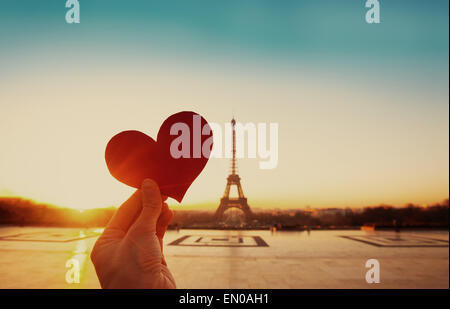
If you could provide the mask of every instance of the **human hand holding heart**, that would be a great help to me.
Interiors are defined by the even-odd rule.
[[[202,116],[190,111],[184,111],[172,115],[165,120],[159,130],[156,141],[148,135],[138,131],[124,131],[116,135],[108,142],[105,153],[106,164],[112,176],[123,183],[136,188],[140,188],[142,181],[147,178],[153,179],[159,186],[162,195],[171,197],[181,202],[187,190],[203,169],[208,161],[213,144],[213,133],[208,123]]]
[[[193,112],[181,112],[170,116],[164,121],[159,130],[156,141],[140,131],[124,131],[114,136],[107,145],[105,155],[107,166],[113,177],[126,184],[139,189],[126,201],[122,204],[110,221],[102,234],[97,240],[91,253],[91,257],[102,288],[176,288],[175,281],[166,264],[163,253],[163,237],[173,214],[164,202],[165,196],[169,196],[181,202],[187,190],[206,165],[213,146],[213,135],[210,127],[204,118]]]

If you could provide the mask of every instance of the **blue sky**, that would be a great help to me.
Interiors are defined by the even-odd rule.
[[[364,22],[365,9],[363,1],[301,0],[280,2],[271,0],[232,1],[141,1],[133,0],[124,5],[122,1],[103,1],[97,0],[81,1],[81,25],[64,25],[65,9],[63,0],[38,1],[26,0],[17,1],[7,0],[0,3],[1,39],[8,43],[2,47],[3,53],[22,47],[50,44],[56,46],[66,44],[68,48],[81,44],[107,45],[112,46],[132,45],[136,48],[149,48],[163,53],[167,51],[181,55],[197,54],[203,56],[213,53],[238,57],[266,57],[273,61],[278,58],[302,62],[321,59],[341,61],[356,58],[392,65],[399,61],[424,65],[445,60],[448,50],[448,1],[443,0],[427,1],[423,0],[405,1],[399,0],[381,1],[381,25],[369,25]]]

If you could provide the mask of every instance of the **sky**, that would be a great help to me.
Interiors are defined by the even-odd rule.
[[[246,0],[210,1],[120,1],[80,0],[81,24],[65,23],[65,1],[2,0],[0,6],[0,196],[20,196],[47,203],[80,209],[120,205],[134,190],[119,182],[109,174],[104,159],[105,146],[111,137],[124,130],[139,130],[155,138],[161,123],[171,114],[184,110],[194,110],[211,122],[223,124],[234,116],[241,123],[278,123],[279,155],[277,168],[269,170],[259,169],[259,159],[240,159],[238,165],[244,192],[252,208],[357,207],[384,204],[402,206],[410,202],[426,206],[449,197],[449,81],[448,0],[381,1],[381,24],[366,24],[364,1],[299,0],[293,1]],[[229,159],[210,159],[204,170],[188,191],[182,204],[170,200],[173,209],[203,207],[216,208],[224,191],[230,164]]]

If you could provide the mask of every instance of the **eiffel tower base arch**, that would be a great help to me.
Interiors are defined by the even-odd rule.
[[[221,198],[220,204],[215,214],[215,221],[219,221],[223,218],[223,214],[229,209],[233,208],[237,208],[241,210],[244,214],[247,222],[248,222],[253,218],[253,214],[247,202],[247,198],[230,198],[225,197]]]

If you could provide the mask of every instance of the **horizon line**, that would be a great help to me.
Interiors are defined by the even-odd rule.
[[[402,205],[398,205],[386,203],[371,204],[358,206],[315,206],[309,205],[294,207],[296,206],[276,207],[267,208],[259,206],[250,206],[252,210],[265,211],[284,211],[307,210],[330,209],[359,209],[380,207],[404,208],[411,205],[413,206],[425,208],[442,204],[449,203],[449,196],[438,201],[430,203],[419,203],[409,202]],[[89,208],[78,208],[53,204],[55,203],[42,202],[35,199],[17,195],[15,196],[0,196],[0,201],[6,199],[18,199],[29,202],[36,205],[43,205],[63,209],[70,209],[82,211],[115,208],[119,208],[121,205],[112,205]],[[187,210],[204,210],[202,211],[210,210],[212,211],[218,208],[220,202],[216,203],[207,202],[185,204],[180,203],[168,205],[174,210],[180,211]]]

